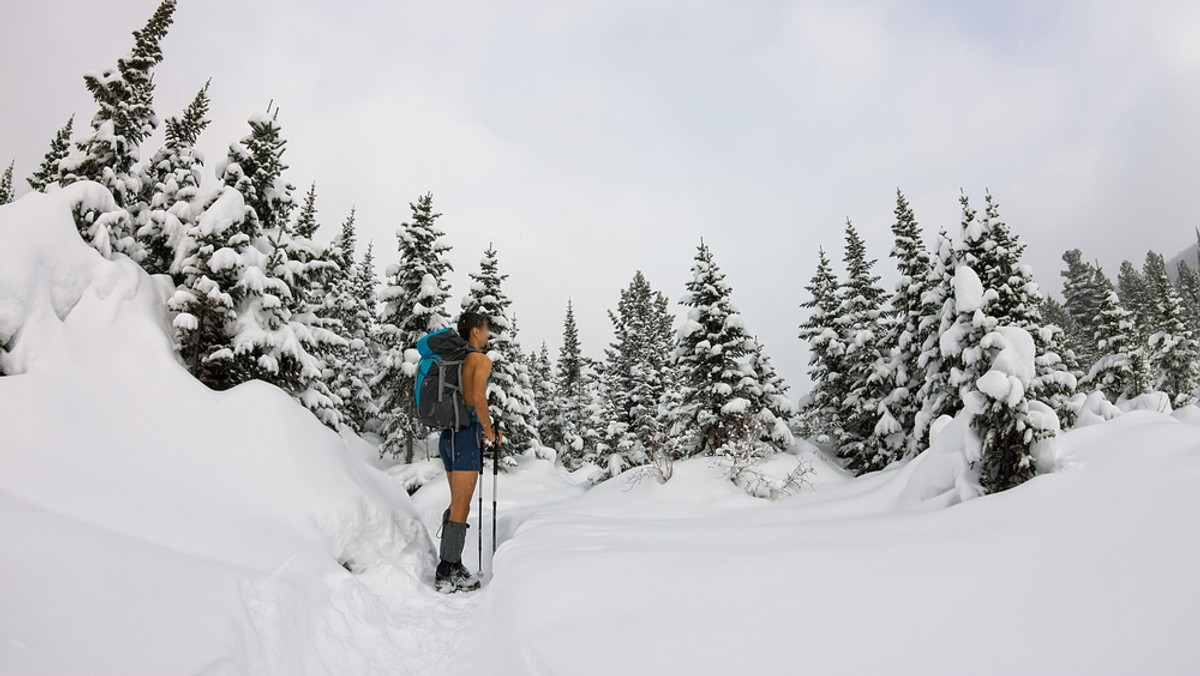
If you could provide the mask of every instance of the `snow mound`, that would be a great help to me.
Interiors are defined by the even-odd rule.
[[[619,477],[529,514],[496,554],[494,579],[476,612],[491,619],[471,626],[450,674],[811,673],[1188,673],[1200,659],[1195,634],[1200,583],[1193,570],[1200,553],[1200,438],[1194,428],[1162,414],[1140,411],[1061,435],[1061,469],[1004,492],[950,505],[964,478],[966,418],[941,420],[930,451],[914,460],[851,481],[822,483],[776,503],[735,495],[700,458],[676,463],[676,476],[666,485],[647,480],[626,488]]]
[[[361,672],[373,662],[416,671],[425,666],[408,648],[434,631],[403,615],[420,606],[434,563],[430,536],[402,488],[367,464],[284,392],[258,381],[215,393],[192,378],[174,358],[164,301],[171,283],[150,276],[121,254],[109,260],[80,240],[71,209],[85,198],[104,207],[102,186],[82,182],[50,194],[31,193],[0,210],[0,369],[0,410],[5,411],[0,436],[0,577],[21,582],[0,589],[0,661],[5,671],[48,673],[262,673]],[[396,621],[389,636],[362,620],[375,608]],[[408,605],[388,607],[380,591]]]

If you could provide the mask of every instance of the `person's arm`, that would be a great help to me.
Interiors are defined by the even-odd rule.
[[[466,381],[463,394],[466,405],[473,408],[482,426],[484,438],[490,443],[496,441],[487,401],[486,385],[492,366],[491,360],[485,354],[473,352],[467,354],[467,362],[464,366],[464,377]]]

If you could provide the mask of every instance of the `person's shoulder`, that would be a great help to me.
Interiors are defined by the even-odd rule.
[[[474,363],[482,365],[491,365],[491,360],[484,352],[473,350],[467,353],[466,360],[467,363]]]

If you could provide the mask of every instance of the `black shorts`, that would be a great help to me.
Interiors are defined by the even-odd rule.
[[[467,426],[454,430],[446,429],[441,431],[439,442],[439,453],[446,471],[472,471],[479,472],[482,468],[482,427],[480,422],[476,421]]]

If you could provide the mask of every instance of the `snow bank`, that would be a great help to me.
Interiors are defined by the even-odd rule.
[[[430,537],[402,488],[349,452],[344,441],[278,389],[256,381],[219,393],[198,383],[176,362],[163,302],[170,289],[121,255],[107,260],[81,240],[70,216],[73,193],[103,190],[92,183],[48,194],[31,193],[0,212],[0,342],[2,346],[0,387],[0,541],[0,576],[10,582],[0,586],[0,664],[7,673],[364,673],[369,667],[420,670],[430,658],[411,654],[411,645],[435,633],[407,615],[423,603],[434,564]],[[389,617],[394,630],[384,633],[367,617]]]
[[[1188,673],[1200,660],[1200,645],[1192,640],[1200,621],[1200,580],[1193,572],[1200,553],[1200,437],[1193,427],[1157,413],[1133,412],[1107,423],[1065,433],[1060,439],[1063,468],[1011,490],[942,508],[901,498],[921,496],[915,482],[928,462],[910,463],[850,481],[827,483],[775,503],[735,495],[712,480],[701,461],[678,462],[674,480],[623,487],[620,478],[526,516],[512,539],[497,552],[494,578],[476,613],[488,620],[472,625],[451,674],[777,673]],[[957,479],[953,466],[931,484],[930,498]],[[949,421],[940,432],[949,440],[960,421]]]

